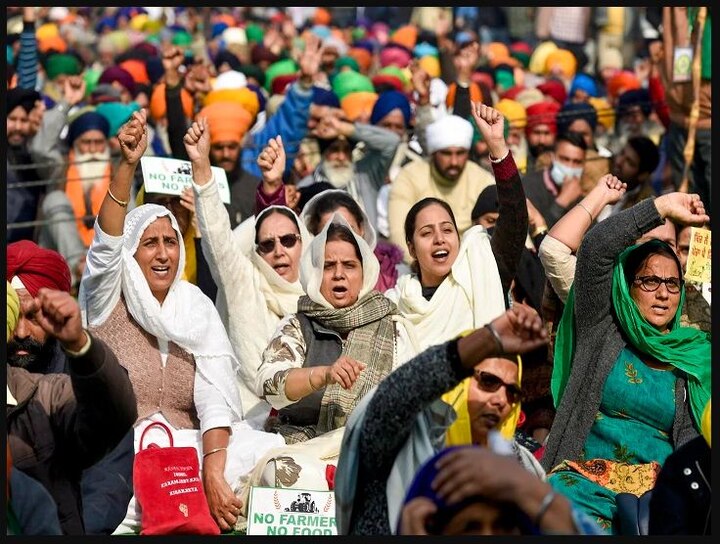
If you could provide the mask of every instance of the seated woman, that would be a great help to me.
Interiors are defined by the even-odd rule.
[[[380,266],[365,240],[353,231],[343,216],[336,212],[302,256],[301,281],[307,294],[298,301],[298,312],[282,320],[263,355],[256,382],[256,392],[278,409],[277,417],[270,418],[266,429],[281,433],[288,444],[307,440],[343,426],[348,416],[361,398],[387,375],[415,353],[414,341],[404,319],[397,312],[397,307],[382,294],[374,290]]]
[[[192,168],[196,211],[201,234],[203,252],[218,290],[216,305],[234,351],[240,363],[240,392],[245,418],[253,428],[261,429],[270,411],[270,406],[255,394],[254,389],[262,354],[281,319],[296,312],[298,299],[305,293],[299,281],[300,255],[309,242],[310,236],[293,211],[283,206],[270,206],[254,217],[249,218],[232,231],[227,210],[221,199],[217,183],[213,177],[209,157],[210,144],[208,121],[202,118],[193,123],[183,138]]]
[[[683,270],[675,253],[666,243],[656,239],[634,246],[636,240],[668,219],[679,224],[701,225],[710,220],[697,194],[673,193],[646,200],[599,223],[587,233],[578,250],[575,277],[558,331],[553,370],[553,394],[558,408],[541,463],[549,473],[549,482],[586,512],[607,532],[617,533],[615,494],[626,491],[639,496],[654,486],[658,472],[668,456],[699,433],[702,410],[710,397],[710,343],[707,333],[679,325],[684,293]]]
[[[400,312],[414,324],[422,349],[449,340],[465,330],[480,327],[504,311],[507,305],[506,295],[515,276],[527,235],[528,217],[524,191],[515,163],[505,141],[503,132],[504,120],[499,112],[483,104],[473,102],[473,116],[489,147],[498,191],[499,215],[492,237],[480,225],[472,227],[460,238],[453,213],[447,202],[434,198],[426,198],[416,203],[408,213],[405,222],[405,235],[409,250],[415,261],[412,267],[414,273],[399,277],[396,287],[386,292],[387,296],[397,304]]]
[[[221,530],[228,530],[234,523],[242,505],[235,495],[240,477],[251,469],[258,456],[282,442],[270,434],[252,430],[245,424],[237,386],[239,365],[217,312],[211,301],[195,286],[181,279],[185,258],[183,240],[176,219],[167,208],[153,204],[142,205],[125,214],[131,183],[138,162],[147,148],[146,114],[144,110],[136,113],[119,131],[122,159],[100,210],[79,294],[85,324],[111,347],[129,374],[138,402],[138,419],[135,425],[135,448],[137,452],[142,431],[152,422],[160,421],[172,429],[175,446],[195,447],[202,461],[202,478],[211,513]],[[126,519],[117,532],[138,531],[140,518],[137,504],[133,497]]]

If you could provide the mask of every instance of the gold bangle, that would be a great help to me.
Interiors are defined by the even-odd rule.
[[[583,202],[578,202],[578,204],[577,205],[586,211],[589,216],[591,224],[595,221],[594,220],[592,213],[581,203]]]
[[[208,456],[217,452],[227,450],[227,447],[220,447],[210,450],[209,452],[205,452],[203,455],[203,459]]]
[[[311,378],[315,367],[311,367],[310,372],[308,376],[308,380],[311,390],[316,392],[323,388],[321,387],[316,388],[312,383]]]
[[[124,208],[128,207],[128,201],[125,201],[121,200],[114,196],[110,188],[111,187],[108,187],[107,192],[111,199],[120,206]]]

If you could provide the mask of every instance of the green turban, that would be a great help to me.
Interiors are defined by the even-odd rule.
[[[172,38],[172,44],[178,46],[185,47],[190,46],[193,40],[192,35],[186,31],[180,30],[175,32]]]
[[[530,63],[530,55],[526,53],[518,51],[511,51],[510,55],[521,63],[523,67],[527,69]]]
[[[338,58],[335,62],[335,68],[339,73],[342,67],[349,67],[356,72],[360,72],[360,67],[358,63],[354,58],[347,56],[343,56]]]
[[[405,87],[408,83],[408,79],[405,72],[400,68],[394,65],[390,65],[383,68],[378,71],[379,74],[385,74],[397,77],[403,84]]]
[[[79,75],[82,71],[82,66],[80,60],[73,55],[69,54],[54,53],[48,57],[45,64],[45,70],[49,80],[53,80],[62,75]]]
[[[245,32],[248,42],[253,43],[261,43],[264,37],[264,33],[263,29],[258,25],[253,23],[249,23],[245,28]]]
[[[7,285],[7,342],[12,336],[19,318],[19,308],[20,310],[19,298],[15,290],[11,285],[9,281],[6,281]]]
[[[298,66],[294,60],[290,59],[283,59],[271,64],[266,71],[265,75],[266,79],[265,84],[265,89],[270,93],[273,79],[279,76],[295,74],[298,70]]]
[[[101,73],[99,70],[93,69],[89,69],[84,72],[84,77],[86,84],[86,90],[85,97],[90,96],[97,86]]]
[[[124,104],[119,102],[108,102],[97,105],[95,111],[106,118],[110,125],[110,129],[109,133],[110,137],[116,136],[121,126],[129,120],[134,112],[140,110],[140,106],[135,101],[128,104]]]
[[[366,76],[354,71],[344,71],[337,74],[332,81],[332,90],[340,101],[348,94],[356,92],[370,92],[374,94],[375,90],[371,80]]]

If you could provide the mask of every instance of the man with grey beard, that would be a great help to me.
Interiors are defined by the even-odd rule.
[[[377,230],[377,198],[380,188],[385,184],[388,171],[401,138],[393,131],[380,127],[357,122],[353,123],[343,119],[336,115],[326,115],[311,132],[317,138],[321,153],[321,160],[313,173],[300,181],[297,186],[299,190],[321,182],[330,183],[334,188],[345,189],[357,201],[367,214],[373,227]],[[353,160],[353,147],[360,142],[364,143],[364,155],[358,160]]]

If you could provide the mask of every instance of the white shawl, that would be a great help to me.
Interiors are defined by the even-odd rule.
[[[429,301],[422,296],[422,285],[415,274],[406,274],[399,278],[395,287],[384,293],[398,305],[400,313],[411,321],[415,327],[415,332],[421,344],[421,349],[447,341],[455,337],[463,331],[480,327],[497,317],[505,311],[505,298],[497,265],[490,243],[490,237],[482,226],[474,226],[465,232],[461,240],[459,252],[449,275],[445,278]]]
[[[232,349],[226,331],[212,302],[197,286],[181,279],[185,261],[185,253],[182,236],[175,218],[167,208],[154,204],[144,204],[132,210],[126,215],[123,232],[122,263],[122,290],[129,312],[142,329],[154,336],[168,342],[172,341],[193,355],[196,363],[197,371],[220,392],[237,420],[242,420],[243,414],[239,393],[236,385],[239,372],[239,363]],[[158,301],[152,293],[145,277],[134,256],[143,233],[150,224],[164,216],[168,216],[178,237],[180,253],[176,276],[162,305]],[[82,288],[79,294],[81,308],[87,308],[87,292]],[[114,308],[119,301],[121,292],[117,291],[109,305]]]
[[[321,199],[332,198],[332,194],[343,194],[347,195],[348,191],[337,189],[327,189],[313,196],[304,206],[300,216],[302,222],[307,227],[311,216],[313,215],[315,207],[317,206]],[[363,220],[362,225],[363,231],[363,238],[367,243],[371,250],[375,249],[377,241],[377,234],[365,210],[359,205]]]

